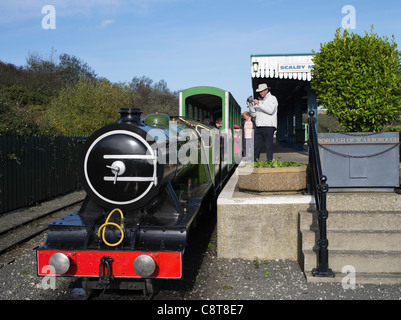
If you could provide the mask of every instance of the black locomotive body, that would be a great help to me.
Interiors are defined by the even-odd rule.
[[[201,206],[212,204],[228,175],[224,167],[226,156],[222,144],[224,140],[216,129],[193,120],[189,121],[181,117],[171,118],[163,114],[151,114],[142,123],[139,109],[121,109],[121,122],[101,128],[85,141],[80,162],[80,176],[87,196],[80,210],[49,224],[47,241],[37,252],[38,274],[42,276],[50,275],[84,277],[85,289],[106,288],[118,288],[152,290],[151,282],[155,279],[182,279],[183,256],[191,226],[199,214]]]

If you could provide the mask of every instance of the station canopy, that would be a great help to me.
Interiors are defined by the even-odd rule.
[[[312,54],[292,54],[290,55],[255,55],[251,56],[252,70],[252,78],[262,78],[298,80],[311,81],[311,71],[313,67]]]
[[[306,95],[306,90],[310,89],[310,82],[312,78],[311,72],[313,67],[312,54],[290,54],[286,55],[280,54],[278,55],[251,55],[251,61],[252,85],[255,90],[260,83],[267,83],[272,89],[272,94],[277,96],[279,98],[284,99],[296,91],[303,91],[302,95]]]
[[[251,55],[251,73],[253,94],[257,98],[256,90],[260,84],[265,83],[271,88],[271,93],[279,100],[278,117],[277,140],[282,145],[296,148],[302,150],[304,141],[303,136],[303,115],[312,110],[317,114],[316,93],[312,90],[311,86],[313,63],[313,54],[309,53],[305,54],[287,54],[265,55]]]

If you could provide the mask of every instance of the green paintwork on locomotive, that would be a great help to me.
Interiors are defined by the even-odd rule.
[[[176,139],[177,145],[176,144],[177,152],[189,142],[193,142],[198,147],[194,148],[197,151],[196,162],[183,164],[183,167],[179,174],[174,181],[175,191],[178,197],[183,194],[186,195],[192,191],[200,190],[202,185],[215,184],[214,177],[211,170],[212,161],[210,153],[205,150],[204,144],[201,140],[201,133],[199,129],[211,131],[210,127],[205,126],[198,122],[194,121],[189,122],[182,118],[178,117],[174,117],[170,118],[169,115],[156,113],[147,116],[144,120],[146,124],[165,133],[169,144],[171,139]],[[205,158],[208,159],[207,163],[203,163]],[[178,154],[177,155],[177,161],[179,161]],[[171,138],[170,135],[176,136]]]
[[[167,114],[161,113],[154,113],[147,116],[146,117],[144,121],[147,124],[151,126],[166,127],[170,126],[169,125],[170,118]]]

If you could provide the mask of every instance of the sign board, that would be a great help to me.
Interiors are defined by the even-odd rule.
[[[297,73],[302,72],[306,72],[310,73],[313,68],[314,65],[311,63],[287,63],[283,64],[279,64],[279,73],[289,73],[293,72]]]

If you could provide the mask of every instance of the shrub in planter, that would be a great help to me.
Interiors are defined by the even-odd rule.
[[[250,165],[252,167],[239,168],[239,174],[238,187],[244,191],[269,192],[297,191],[306,189],[307,173],[307,166],[303,164],[292,162],[283,162],[278,159],[270,161],[258,161]]]
[[[321,45],[320,52],[313,52],[314,68],[312,72],[312,88],[316,91],[318,103],[327,109],[327,114],[335,117],[347,132],[380,132],[384,125],[400,117],[401,113],[401,54],[393,37],[391,42],[387,37],[381,38],[373,32],[373,26],[370,35],[366,32],[364,37],[357,34],[350,34],[346,29],[341,35],[341,29],[337,30],[333,41]]]
[[[385,125],[400,117],[401,113],[401,54],[393,37],[391,41],[386,37],[382,38],[373,33],[373,26],[370,34],[366,32],[364,36],[356,34],[350,34],[346,29],[341,35],[341,29],[337,30],[333,41],[321,45],[321,49],[319,53],[314,52],[314,66],[312,80],[312,88],[316,91],[318,103],[326,109],[328,115],[335,117],[346,132],[341,134],[319,134],[319,140],[323,171],[327,177],[330,188],[337,187],[383,188],[399,186],[399,179],[389,179],[399,175],[399,133],[390,136],[379,133]]]
[[[294,167],[299,167],[305,165],[301,163],[290,162],[284,161],[280,161],[280,158],[271,160],[263,161],[257,161],[250,165],[255,168],[275,168]]]

